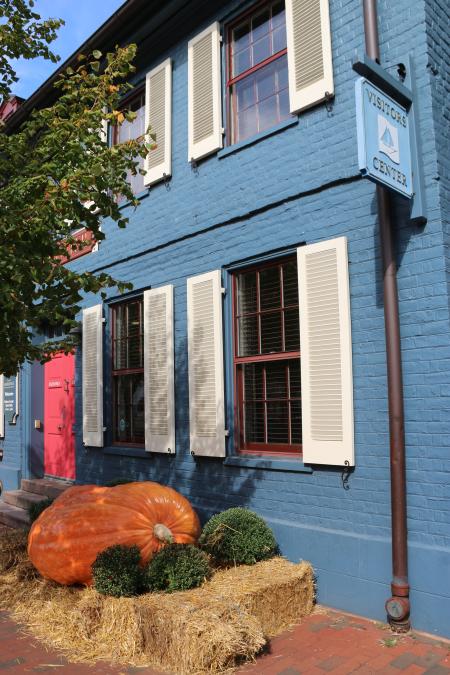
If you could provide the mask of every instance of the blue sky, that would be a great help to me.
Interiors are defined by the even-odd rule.
[[[65,25],[59,30],[57,40],[51,44],[53,52],[59,55],[63,61],[75,51],[119,6],[123,4],[125,0],[36,0],[34,10],[44,18],[61,18],[65,20]],[[14,63],[19,80],[13,87],[13,93],[23,97],[28,98],[56,69],[57,65],[43,59],[23,60]]]

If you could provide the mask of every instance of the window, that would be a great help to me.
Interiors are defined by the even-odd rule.
[[[284,2],[276,2],[243,17],[229,28],[228,51],[228,77],[229,121],[231,125],[231,142],[235,143],[274,126],[290,116],[289,105],[288,71],[286,37],[285,11]]]
[[[144,392],[143,341],[143,300],[141,298],[117,305],[113,309],[112,357],[113,403],[113,441],[120,444],[137,445],[145,445]]]
[[[128,103],[127,102],[126,108],[136,113],[136,117],[131,123],[126,120],[121,124],[114,127],[113,136],[113,143],[117,144],[142,137],[143,139],[145,132],[145,95],[143,91]],[[144,180],[144,176],[138,173],[134,176],[129,170],[127,179],[131,186],[133,194],[138,194],[145,189]],[[144,169],[144,159],[138,156],[139,163],[137,169]]]
[[[238,428],[238,449],[245,452],[299,453],[301,448],[300,338],[299,333],[299,312],[297,262],[294,257],[237,273],[234,277],[233,299],[234,312],[234,359]]]

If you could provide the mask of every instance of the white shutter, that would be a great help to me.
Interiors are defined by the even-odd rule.
[[[302,397],[303,458],[306,463],[335,465],[354,464],[352,354],[349,286],[347,248],[347,239],[344,237],[297,248],[298,258]]]
[[[4,377],[1,373],[0,376],[0,438],[4,438],[5,433],[4,424]]]
[[[286,21],[288,56],[290,111],[294,113],[314,105],[326,99],[326,92],[331,95],[334,93],[331,40],[329,13],[329,0],[286,0]]]
[[[188,43],[188,108],[189,142],[188,161],[199,159],[221,148],[223,143],[221,117],[221,77],[220,44],[221,40],[219,23],[215,22]]]
[[[156,135],[156,146],[155,150],[150,150],[145,160],[145,185],[151,185],[171,175],[171,137],[172,115],[172,65],[170,57],[146,75],[146,95],[145,104],[146,130],[150,126],[150,133]],[[152,143],[150,138],[146,141]]]
[[[224,373],[223,368],[222,304],[221,277],[220,270],[187,279],[188,336],[189,386],[190,440],[191,453],[198,455],[224,457],[225,453]]]
[[[152,452],[175,453],[175,410],[174,387],[174,342],[173,319],[173,285],[168,285],[164,287],[154,289],[144,292],[144,371],[145,393],[145,440],[146,450]]]
[[[103,331],[102,304],[83,310],[82,354],[83,402],[83,445],[94,447],[103,447]]]

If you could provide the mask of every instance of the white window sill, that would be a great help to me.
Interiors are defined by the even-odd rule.
[[[269,457],[255,456],[236,456],[227,457],[224,462],[224,465],[229,466],[234,466],[248,468],[260,469],[289,472],[313,473],[313,469],[309,466],[306,466],[301,458],[295,459],[281,459]]]

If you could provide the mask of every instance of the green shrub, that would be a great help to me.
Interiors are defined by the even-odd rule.
[[[118,597],[124,596],[129,597],[135,595],[140,592],[142,579],[142,570],[139,565],[140,557],[140,549],[136,546],[115,545],[110,547],[98,554],[96,559],[92,566],[93,582],[95,588],[100,594]]]
[[[31,503],[28,507],[28,513],[31,524],[39,517],[41,513],[53,503],[54,499],[49,497],[47,497],[40,501],[35,503]]]
[[[249,564],[254,564],[259,561],[273,557],[277,551],[277,543],[271,530],[262,518],[248,509],[238,507],[229,509],[212,517],[205,525],[199,541],[200,545],[220,563]]]
[[[211,575],[211,571],[208,556],[202,551],[193,545],[175,544],[169,544],[159,551],[148,564],[144,578],[144,585],[147,591],[162,591],[171,592],[185,590],[199,586]]]

